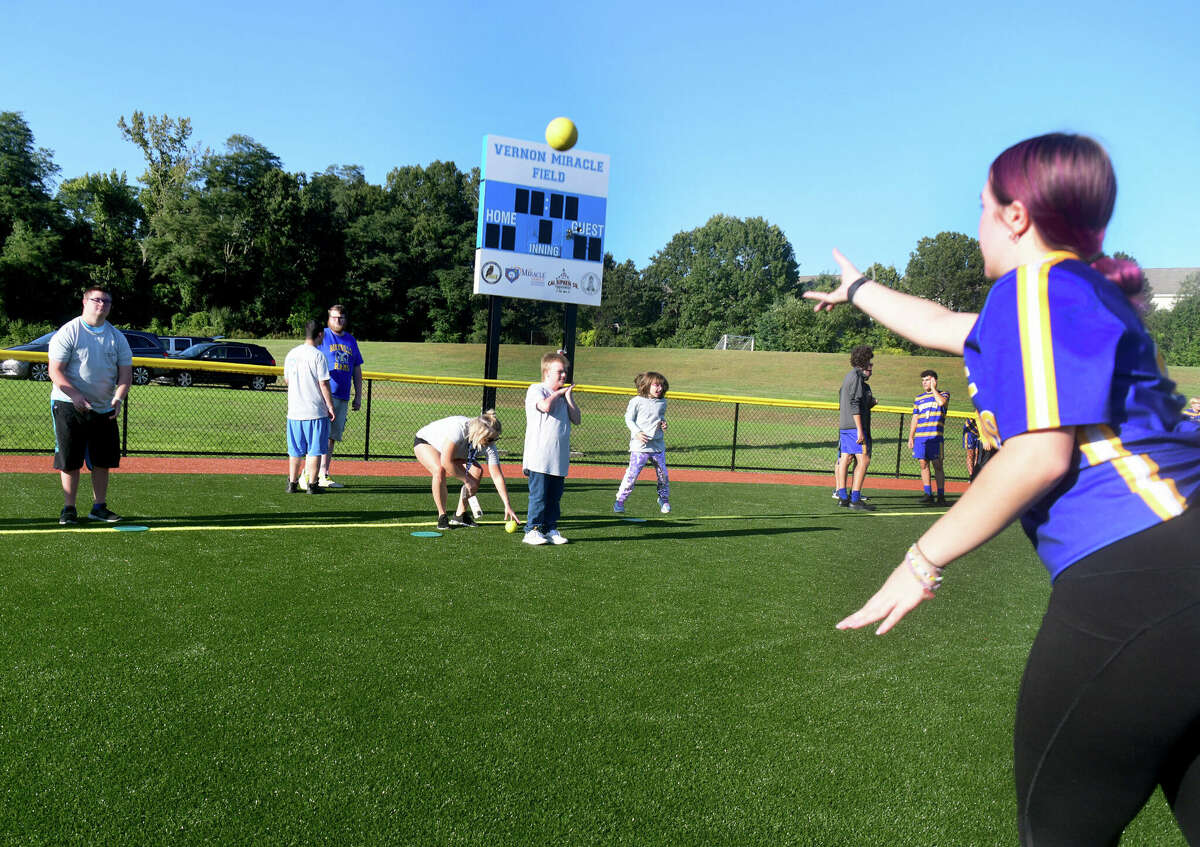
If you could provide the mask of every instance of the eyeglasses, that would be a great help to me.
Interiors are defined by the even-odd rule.
[[[103,304],[110,304],[113,302],[111,298],[100,298],[90,297],[92,298],[85,298],[91,302]]]
[[[345,316],[337,315],[331,315],[329,320],[345,322],[346,318]]]

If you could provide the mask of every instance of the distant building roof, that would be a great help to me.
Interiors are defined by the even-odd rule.
[[[1186,278],[1194,274],[1200,274],[1200,266],[1190,268],[1144,268],[1143,270],[1148,282],[1156,295],[1172,295],[1177,296],[1181,285]]]

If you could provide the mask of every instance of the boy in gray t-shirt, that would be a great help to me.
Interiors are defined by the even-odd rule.
[[[522,462],[523,470],[529,481],[529,501],[524,542],[531,545],[564,544],[569,540],[557,530],[561,498],[569,465],[569,441],[571,425],[581,423],[581,413],[572,396],[574,385],[565,384],[567,359],[560,353],[548,353],[541,358],[542,382],[531,385],[527,390],[525,408],[527,421]]]

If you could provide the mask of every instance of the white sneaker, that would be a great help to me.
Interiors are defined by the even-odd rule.
[[[325,488],[340,489],[345,487],[344,485],[333,480],[328,476],[320,476],[318,483],[320,487]]]
[[[569,543],[567,538],[560,533],[557,529],[552,529],[545,534],[545,538],[555,545],[560,545]]]
[[[301,470],[297,482],[298,487],[302,491],[307,491],[308,485],[308,479],[306,470]]]
[[[532,529],[525,533],[523,539],[523,543],[536,546],[548,543],[548,538],[537,529]]]
[[[660,508],[660,512],[663,514],[671,514],[671,507],[668,501],[661,501]]]

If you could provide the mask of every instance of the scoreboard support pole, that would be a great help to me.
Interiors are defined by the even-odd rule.
[[[575,354],[577,327],[577,316],[578,304],[571,303],[565,305],[563,332],[563,343],[562,347],[569,363],[566,378],[566,383],[570,384],[574,382],[573,372],[575,363]]]
[[[501,311],[503,298],[498,296],[489,295],[487,339],[485,352],[484,379],[496,379],[498,374],[498,357],[501,328]],[[496,389],[493,385],[484,386],[481,411],[486,411],[495,407],[496,397]]]

